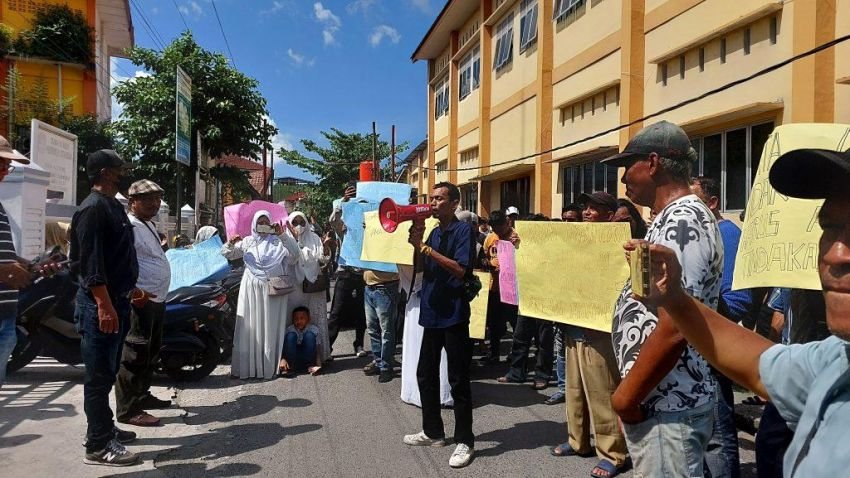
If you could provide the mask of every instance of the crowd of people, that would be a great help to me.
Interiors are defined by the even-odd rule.
[[[324,234],[300,211],[275,224],[269,211],[255,212],[249,237],[230,236],[220,250],[225,259],[244,261],[230,374],[239,379],[320,374],[334,360],[333,349],[342,325],[355,327],[354,356],[371,358],[362,371],[384,384],[396,379],[396,354],[401,343],[401,400],[421,408],[422,430],[402,437],[409,446],[456,446],[448,462],[453,467],[467,467],[474,455],[472,367],[500,367],[500,385],[529,383],[536,391],[557,385],[545,404],[565,404],[565,441],[550,448],[554,457],[597,456],[592,477],[612,477],[632,467],[636,476],[740,477],[733,381],[757,394],[748,401],[766,404],[755,444],[759,477],[839,474],[847,465],[840,438],[850,395],[850,194],[850,151],[798,150],[780,156],[770,172],[771,185],[786,196],[825,199],[818,219],[823,230],[818,261],[823,293],[781,288],[732,291],[732,279],[741,230],[720,214],[720,186],[714,178],[691,175],[695,152],[679,126],[663,121],[642,129],[619,154],[606,160],[608,166],[622,168],[627,200],[599,191],[584,194],[555,220],[534,214],[521,218],[517,207],[493,211],[485,218],[460,209],[460,191],[453,183],[438,182],[430,192],[430,205],[437,224],[426,236],[424,223],[413,221],[408,234],[415,260],[392,273],[354,268],[338,254],[347,232],[341,206],[334,208]],[[125,447],[137,434],[115,427],[108,396],[115,385],[117,422],[142,427],[160,424],[148,411],[171,406],[148,391],[162,336],[162,323],[170,276],[163,240],[152,221],[161,203],[163,188],[147,179],[128,184],[126,163],[112,150],[90,153],[85,170],[94,187],[70,223],[68,255],[80,279],[75,311],[85,366],[84,403],[87,425],[84,461],[91,464],[133,465],[140,459]],[[520,315],[517,305],[503,302],[499,248],[523,248],[516,225],[518,221],[628,222],[632,239],[623,249],[633,255],[641,240],[649,243],[652,265],[651,293],[639,298],[627,280],[612,310],[610,333]],[[7,217],[0,206],[0,362],[5,363],[13,346],[16,293],[36,274],[50,275],[62,266],[49,260],[34,265],[16,256]],[[470,303],[477,294],[487,294],[486,340],[470,339]],[[28,162],[0,137],[0,180],[12,170],[11,161]],[[453,409],[456,429],[448,440],[441,415],[446,406]],[[474,269],[491,273],[490,289],[480,292]],[[200,242],[219,232],[211,226],[197,231]],[[355,198],[355,187],[346,187],[340,204]],[[114,197],[127,190],[129,213]],[[635,205],[651,210],[649,225]],[[510,347],[502,348],[510,324]]]

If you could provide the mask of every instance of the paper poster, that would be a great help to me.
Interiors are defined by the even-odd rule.
[[[803,148],[814,148],[844,151],[850,147],[850,125],[836,124],[790,124],[777,127],[765,143],[754,181],[746,211],[733,279],[733,290],[761,287],[782,287],[819,290],[821,286],[817,270],[818,244],[821,233],[817,217],[823,201],[798,199],[784,196],[775,191],[769,183],[769,170],[779,156],[790,151]]]
[[[169,288],[169,292],[183,287],[212,282],[224,279],[230,272],[229,262],[221,254],[222,242],[217,234],[211,238],[189,248],[171,249],[165,252],[171,269],[171,280]]]
[[[513,244],[508,241],[499,240],[497,243],[497,255],[499,266],[499,277],[500,299],[502,303],[513,305],[518,305],[518,286],[517,279],[516,260],[515,256],[516,250]]]
[[[235,204],[224,208],[224,216],[226,233],[228,238],[238,235],[242,237],[247,237],[252,234],[251,227],[254,215],[257,211],[264,210],[268,211],[272,216],[270,219],[272,224],[284,221],[288,218],[288,213],[286,209],[283,205],[257,200],[246,203]]]
[[[516,270],[519,288],[519,313],[523,315],[593,329],[610,333],[614,305],[629,274],[629,267],[624,255],[623,244],[630,239],[630,228],[628,223],[585,223],[529,222],[521,221],[516,223],[516,230],[522,241],[521,247],[516,251]]]
[[[356,190],[356,198],[379,203],[385,198],[389,197],[398,204],[403,205],[409,204],[412,187],[408,184],[388,182],[368,181],[362,181],[357,183]]]
[[[361,259],[363,249],[365,213],[378,210],[378,202],[361,202],[354,200],[343,203],[342,207],[343,219],[346,228],[346,232],[343,238],[341,252],[341,257],[347,266],[385,272],[398,272],[397,266],[393,263],[366,261]]]
[[[386,232],[381,226],[377,211],[364,213],[365,228],[362,251],[360,259],[366,261],[382,262],[396,264],[413,265],[414,247],[408,243],[410,222],[403,223],[392,233]],[[423,237],[427,238],[431,232],[440,222],[435,218],[428,218],[425,222],[426,227]]]
[[[470,338],[483,340],[485,337],[486,325],[486,321],[488,310],[488,302],[491,279],[491,274],[487,272],[474,271],[474,274],[479,277],[482,284],[482,288],[474,299],[470,303],[470,308],[471,312],[469,330]]]

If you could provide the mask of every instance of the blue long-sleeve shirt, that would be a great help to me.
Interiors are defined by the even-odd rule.
[[[724,260],[720,294],[722,299],[726,303],[728,318],[736,322],[741,321],[748,312],[752,301],[752,293],[748,290],[732,291],[732,284],[736,258],[741,236],[741,230],[732,222],[728,220],[721,220],[718,224],[724,248]]]

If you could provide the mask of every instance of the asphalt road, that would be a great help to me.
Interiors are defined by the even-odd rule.
[[[596,460],[589,458],[557,458],[549,455],[549,447],[565,440],[564,405],[548,406],[542,403],[552,388],[540,393],[525,385],[502,385],[495,381],[506,365],[477,368],[473,372],[474,428],[477,437],[475,461],[467,468],[453,471],[447,464],[452,448],[413,448],[402,445],[401,436],[421,430],[419,408],[400,402],[400,379],[381,385],[375,377],[366,377],[360,370],[369,360],[340,354],[324,375],[262,381],[242,381],[228,378],[229,367],[220,367],[204,381],[176,386],[166,378],[157,378],[154,393],[161,397],[174,396],[177,405],[156,415],[163,417],[163,427],[136,430],[141,438],[130,448],[142,454],[145,464],[131,468],[92,467],[82,464],[85,423],[82,407],[82,370],[42,359],[13,375],[0,392],[0,462],[4,463],[2,476],[64,478],[102,476],[143,477],[256,476],[341,477],[467,477],[498,476],[535,477],[587,477]],[[742,433],[742,457],[744,476],[753,476],[752,437]],[[338,353],[350,352],[351,332],[342,332],[337,347]],[[453,429],[453,413],[446,409],[443,414],[449,436]]]

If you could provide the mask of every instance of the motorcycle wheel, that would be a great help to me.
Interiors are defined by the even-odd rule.
[[[18,335],[18,342],[11,354],[6,369],[7,374],[15,372],[22,368],[34,360],[39,354],[41,347],[39,342],[35,334],[23,335],[19,332]]]
[[[206,346],[204,350],[195,354],[193,363],[181,368],[164,368],[165,374],[176,381],[187,381],[189,382],[198,381],[206,377],[213,371],[220,361],[221,352],[219,343],[212,335],[206,332],[200,332],[199,336]]]

